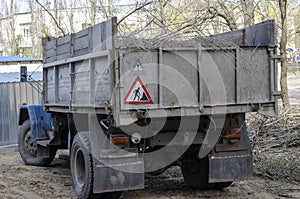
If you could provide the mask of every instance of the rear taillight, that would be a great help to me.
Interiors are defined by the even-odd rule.
[[[130,140],[129,135],[124,133],[120,134],[111,134],[110,137],[110,142],[115,145],[121,145],[128,144]]]
[[[242,134],[242,128],[234,128],[230,129],[227,129],[225,132],[224,138],[231,139],[240,139]]]

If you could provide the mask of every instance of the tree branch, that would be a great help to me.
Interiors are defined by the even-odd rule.
[[[227,15],[220,12],[215,8],[214,7],[210,7],[209,9],[208,7],[208,12],[213,15],[216,16],[223,18],[226,22],[231,31],[234,30],[238,29],[237,25],[236,24],[233,19],[229,16],[227,16]]]
[[[43,9],[50,15],[50,17],[54,20],[55,24],[60,31],[62,32],[63,36],[65,36],[66,35],[64,31],[59,25],[56,19],[48,9],[37,0],[35,0],[37,4],[38,3],[42,8]]]
[[[137,8],[132,11],[122,18],[117,24],[118,25],[121,23],[128,17],[137,11],[143,8],[148,5],[153,3],[153,1],[149,2],[145,4],[144,4]]]

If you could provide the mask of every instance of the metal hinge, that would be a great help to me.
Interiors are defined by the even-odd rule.
[[[282,97],[283,94],[282,91],[273,91],[272,94],[272,96],[281,97]]]
[[[276,59],[281,60],[282,59],[282,55],[272,55],[271,57],[272,59]]]

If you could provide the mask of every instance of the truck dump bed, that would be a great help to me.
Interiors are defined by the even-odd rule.
[[[270,114],[276,113],[277,84],[276,41],[274,21],[268,21],[240,30],[213,36],[178,42],[150,41],[127,38],[117,38],[116,17],[107,21],[74,34],[58,38],[45,38],[43,42],[44,76],[44,105],[49,112],[90,113],[106,114],[111,110],[117,125],[125,125],[136,121],[141,113],[147,117],[178,116],[190,116],[258,111]]]

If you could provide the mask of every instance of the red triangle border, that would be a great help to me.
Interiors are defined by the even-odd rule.
[[[131,104],[135,105],[140,104],[153,104],[153,101],[148,92],[148,91],[141,80],[142,79],[138,76],[137,76],[129,90],[126,95],[124,99],[124,104]],[[149,100],[143,101],[128,101],[128,96],[129,98],[130,92],[131,94],[137,81],[139,81],[139,84],[140,82],[142,88],[145,93],[145,94]]]

